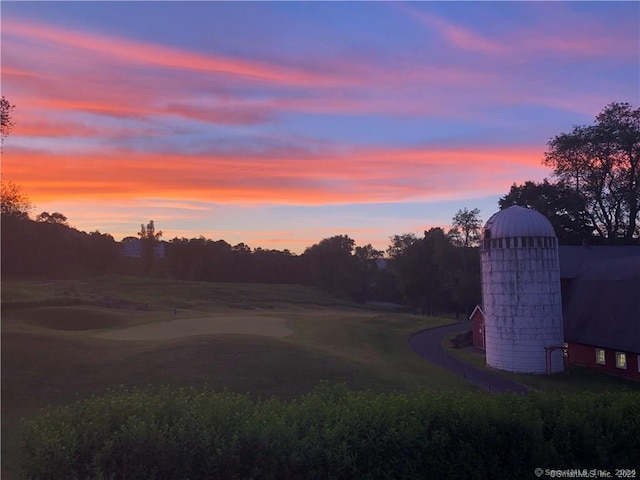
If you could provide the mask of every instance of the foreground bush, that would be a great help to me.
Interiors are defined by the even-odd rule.
[[[423,392],[409,395],[354,392],[342,387],[326,387],[295,401],[267,400],[255,401],[244,395],[208,392],[202,389],[116,392],[80,402],[73,406],[49,410],[25,424],[24,471],[26,478],[50,479],[181,479],[272,478],[276,479],[457,478],[533,478],[534,468],[633,468],[640,464],[640,395],[630,393],[569,396],[548,395],[532,396],[437,393]]]

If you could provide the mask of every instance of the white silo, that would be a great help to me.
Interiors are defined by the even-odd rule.
[[[563,328],[557,239],[553,227],[543,215],[534,210],[517,206],[512,206],[493,215],[486,223],[481,249],[482,291],[485,321],[486,362],[489,367],[519,373],[531,373],[560,372],[564,370],[563,352],[560,348],[563,344]]]

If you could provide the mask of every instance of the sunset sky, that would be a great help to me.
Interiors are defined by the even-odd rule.
[[[165,239],[199,236],[300,253],[307,247],[331,235],[347,234],[357,242],[385,250],[392,235],[448,226],[459,208],[480,208],[483,221],[497,210],[497,201],[515,183],[546,178],[551,171],[541,163],[548,139],[577,125],[590,124],[606,104],[617,101],[640,105],[640,2],[145,2],[1,2],[1,66],[2,94],[14,105],[14,128],[2,147],[2,178],[20,184],[36,206],[32,213],[61,211],[77,229],[110,233],[118,240],[137,231],[152,218]]]

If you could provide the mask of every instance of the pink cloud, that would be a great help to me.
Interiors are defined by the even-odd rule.
[[[219,106],[215,104],[205,105],[196,105],[173,103],[168,104],[164,109],[158,109],[162,112],[209,123],[232,125],[250,125],[264,123],[269,119],[273,108],[248,105],[239,102],[235,106],[225,105]]]
[[[167,114],[215,124],[248,125],[264,122],[279,112],[340,113],[385,113],[393,115],[461,115],[452,109],[450,103],[425,95],[425,89],[432,87],[475,90],[493,88],[497,78],[495,74],[459,66],[432,66],[414,63],[412,58],[397,59],[393,68],[372,59],[327,57],[315,62],[314,68],[296,69],[234,59],[221,58],[165,47],[36,24],[13,21],[3,31],[15,54],[6,59],[7,80],[17,92],[22,104],[59,111],[82,111],[123,118],[137,118],[160,114]],[[213,84],[201,76],[189,74],[201,70],[211,74],[230,73],[248,79],[262,77],[275,85],[313,87],[292,95],[279,91],[264,95],[261,100],[252,100],[229,93],[228,87],[236,84],[223,76]],[[143,66],[173,69],[157,75],[145,70]],[[33,39],[47,43],[46,49],[32,45]],[[16,37],[31,42],[15,42]],[[210,98],[201,98],[204,91]],[[416,95],[406,96],[412,90]]]
[[[434,30],[444,39],[454,47],[462,50],[492,54],[500,54],[506,51],[505,46],[498,42],[493,41],[458,25],[448,21],[441,17],[412,8],[402,4],[402,8],[427,27]]]
[[[328,85],[333,83],[332,79],[326,75],[253,61],[231,58],[218,55],[206,55],[180,49],[102,35],[65,29],[46,25],[14,20],[3,24],[3,33],[59,45],[76,50],[83,50],[92,55],[102,55],[114,60],[139,65],[148,65],[173,69],[187,70],[237,76],[245,78],[291,85]]]
[[[3,24],[3,41],[10,43],[12,55],[3,60],[3,80],[16,93],[12,98],[23,107],[49,111],[57,116],[70,112],[83,112],[118,118],[137,119],[173,117],[219,125],[254,125],[270,122],[281,113],[342,114],[382,114],[398,116],[440,116],[455,118],[486,120],[475,107],[487,100],[495,104],[528,103],[555,107],[561,106],[584,113],[585,105],[580,96],[573,100],[565,95],[539,94],[538,90],[517,88],[519,74],[455,65],[435,67],[427,64],[413,63],[410,57],[397,59],[393,68],[362,58],[353,58],[347,66],[344,59],[327,57],[320,62],[321,67],[293,69],[244,60],[222,58],[117,38],[16,21]],[[516,37],[497,43],[483,38],[434,16],[418,13],[460,48],[474,48],[500,56],[510,51],[500,45],[519,45]],[[294,94],[277,89],[264,92],[258,100],[231,93],[237,80],[224,75],[211,85],[211,75],[191,75],[201,71],[217,75],[223,71],[244,78],[263,78],[275,86],[305,86]],[[509,46],[514,56],[517,48],[548,48],[557,38],[542,39],[540,45],[525,35],[519,47]],[[45,49],[32,42],[19,42],[15,39],[27,39],[52,43]],[[172,69],[156,75],[157,67]],[[598,101],[596,109],[611,100]],[[30,136],[35,136],[38,129],[30,128]],[[339,88],[305,88],[326,86]]]
[[[554,4],[556,11],[550,13],[549,4],[545,2],[543,10],[531,16],[528,24],[519,23],[510,32],[489,38],[439,16],[403,4],[395,6],[400,10],[406,12],[428,28],[433,30],[450,45],[460,50],[481,53],[504,59],[508,57],[515,60],[537,56],[568,58],[621,57],[637,57],[639,50],[638,42],[628,42],[623,34],[612,32],[600,22],[595,22],[591,17],[585,17],[578,21],[567,22],[565,17],[578,15],[575,11],[565,11],[560,4]],[[528,8],[534,8],[536,4],[531,4]]]

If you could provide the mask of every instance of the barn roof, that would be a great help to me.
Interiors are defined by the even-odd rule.
[[[485,238],[529,237],[556,237],[555,232],[551,224],[545,216],[535,210],[519,206],[511,206],[494,214],[490,217],[485,226]]]
[[[476,305],[476,306],[472,312],[469,316],[468,320],[472,320],[476,314],[477,313],[479,313],[481,317],[480,318],[484,319],[484,313],[480,305]]]
[[[565,246],[560,248],[559,254],[561,278],[568,280],[563,295],[563,309],[565,341],[615,349],[623,351],[640,353],[640,247],[573,247]]]

